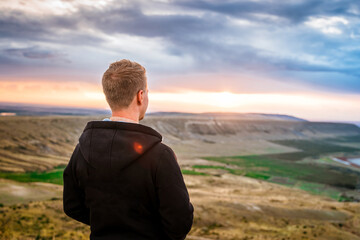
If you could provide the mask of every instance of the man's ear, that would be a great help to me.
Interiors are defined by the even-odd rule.
[[[137,101],[140,105],[142,103],[144,99],[144,94],[143,96],[144,91],[143,90],[139,90],[137,93]]]

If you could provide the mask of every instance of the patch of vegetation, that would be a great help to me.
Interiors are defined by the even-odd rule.
[[[193,165],[192,168],[205,169],[220,169],[225,170],[232,174],[239,175],[243,175],[246,173],[243,170],[239,169],[229,168],[222,166],[205,165]]]
[[[206,157],[205,159],[233,165],[238,166],[244,168],[246,172],[255,172],[260,173],[271,176],[277,176],[295,178],[303,176],[312,169],[304,164],[300,166],[307,172],[299,171],[299,169],[295,167],[294,163],[286,161],[278,160],[273,160],[268,158],[261,155],[250,155],[246,156],[242,156],[224,157],[226,158],[218,157]],[[308,167],[308,169],[305,168]]]
[[[352,202],[354,201],[354,197],[350,196],[346,196],[346,194],[342,193],[340,196],[338,201],[343,202]]]
[[[223,166],[206,165],[193,165],[192,168],[205,169],[219,169],[228,170],[230,169]]]
[[[254,172],[248,172],[244,175],[247,177],[249,177],[259,179],[266,180],[270,178],[272,176],[265,175],[260,173]]]
[[[336,200],[341,201],[339,200],[341,192],[342,191],[337,190],[334,188],[328,187],[327,185],[323,184],[309,182],[303,181],[297,181],[294,187],[301,189],[314,194],[320,195],[324,195]]]
[[[194,165],[191,167],[201,169],[220,169],[225,170],[229,173],[236,175],[241,175],[254,178],[261,179],[265,180],[270,178],[271,176],[255,172],[247,172],[243,170],[239,169],[228,168],[223,166],[204,165]]]
[[[200,172],[195,171],[193,170],[183,169],[181,170],[182,174],[191,175],[201,175],[208,176],[208,174]]]
[[[57,166],[59,167],[55,167],[53,170],[46,172],[32,172],[20,173],[4,172],[0,172],[0,178],[3,178],[13,180],[20,182],[44,182],[56,184],[61,185],[63,185],[63,172],[65,168],[65,167],[61,166]],[[200,172],[195,171],[193,170],[183,169],[181,170],[183,174],[192,175],[208,175],[208,174]]]
[[[295,148],[303,150],[299,152],[285,153],[275,154],[271,154],[261,155],[273,159],[277,159],[293,161],[294,160],[300,160],[306,157],[318,157],[322,154],[326,154],[338,152],[357,152],[360,150],[357,148],[337,145],[326,140],[276,140],[271,142],[282,145]],[[352,139],[351,137],[348,138]]]
[[[18,173],[4,172],[0,172],[0,178],[10,179],[13,180],[21,182],[44,182],[56,184],[61,185],[63,184],[63,173],[64,167],[56,167],[56,168],[50,171],[46,172],[34,172]]]
[[[338,200],[341,190],[337,190],[338,187],[354,189],[357,182],[360,181],[360,175],[353,172],[348,172],[343,169],[344,168],[331,166],[307,163],[302,163],[300,164],[293,161],[288,161],[280,159],[273,159],[266,155],[249,155],[245,156],[217,157],[203,157],[207,160],[219,162],[230,165],[241,167],[242,173],[236,175],[243,175],[253,178],[260,179],[272,182],[271,178],[276,176],[288,180],[283,183],[279,183],[287,186],[291,186],[302,189],[311,193],[324,195],[332,198]],[[231,173],[236,174],[233,168],[225,167],[220,166],[220,169],[224,169]],[[211,168],[219,168],[219,166],[211,166]],[[209,167],[205,165],[200,168],[204,168]],[[193,167],[199,168],[197,165]],[[280,182],[274,181],[276,183]]]
[[[360,143],[360,135],[356,135],[352,136],[346,136],[334,138],[329,138],[325,139],[325,140],[333,142],[337,142],[346,143],[351,142]]]

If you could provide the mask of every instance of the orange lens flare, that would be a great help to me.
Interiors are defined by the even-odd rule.
[[[141,154],[143,151],[143,147],[140,143],[136,142],[134,142],[134,146],[133,146],[135,151],[139,154]]]

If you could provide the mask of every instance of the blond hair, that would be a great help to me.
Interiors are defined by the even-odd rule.
[[[110,108],[114,111],[123,108],[127,108],[131,103],[138,91],[142,90],[146,91],[146,71],[144,67],[137,63],[126,59],[124,59],[110,64],[109,68],[104,72],[102,80],[103,91]]]

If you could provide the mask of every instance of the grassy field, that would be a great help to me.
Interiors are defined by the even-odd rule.
[[[240,156],[242,157],[224,158],[207,158],[210,160],[243,167],[239,169],[232,167],[205,165],[192,165],[193,170],[186,169],[182,169],[182,173],[186,175],[192,175],[209,176],[213,174],[200,171],[206,169],[217,169],[224,170],[231,174],[254,178],[287,186],[301,189],[314,194],[324,195],[336,200],[341,201],[347,200],[342,195],[342,190],[327,184],[313,182],[301,180],[301,177],[311,174],[317,175],[319,171],[313,167],[306,168],[304,165],[300,165],[301,170],[286,162],[281,164],[280,162],[265,160],[256,156]],[[43,182],[61,185],[63,184],[63,173],[64,167],[58,167],[52,171],[42,172],[14,173],[0,173],[0,178],[10,179],[21,182]],[[305,175],[303,171],[307,171]]]
[[[355,190],[358,186],[360,182],[360,172],[343,167],[329,164],[333,161],[328,157],[324,157],[332,154],[349,153],[358,154],[360,150],[360,143],[358,148],[336,145],[339,143],[356,143],[360,138],[359,136],[351,136],[347,137],[342,137],[338,139],[312,140],[300,140],[272,141],[272,142],[295,148],[302,150],[299,152],[275,154],[236,156],[214,157],[203,157],[203,159],[224,164],[223,166],[201,165],[193,165],[192,168],[196,170],[213,169],[219,169],[227,171],[229,173],[263,180],[305,190],[311,193],[316,194],[324,195],[340,201],[349,200],[341,194],[347,190]],[[305,158],[309,158],[314,160],[300,161]],[[317,159],[326,159],[321,161]]]
[[[359,144],[359,148],[360,146],[360,135],[356,135],[352,136],[344,136],[336,138],[331,138],[325,139],[323,140],[334,142],[354,142]]]
[[[360,152],[360,142],[358,148],[338,145],[335,143],[347,143],[357,141],[360,137],[356,136],[350,136],[346,137],[342,137],[338,139],[313,140],[284,140],[270,141],[285,146],[294,147],[301,150],[300,152],[284,153],[280,154],[272,154],[262,155],[273,159],[279,159],[293,161],[300,160],[304,158],[309,157],[316,158],[322,156],[320,155],[335,153],[353,153]]]
[[[282,172],[282,174],[278,174],[270,171],[257,171],[251,168],[247,169],[235,169],[221,166],[203,165],[193,165],[193,169],[218,169],[225,170],[229,173],[236,175],[240,175],[242,176],[249,177],[279,184],[304,190],[310,193],[320,195],[327,196],[331,198],[340,201],[348,200],[342,196],[342,191],[334,187],[324,184],[313,182],[298,180],[286,174],[286,171]],[[282,175],[281,179],[278,175]]]
[[[56,184],[61,185],[63,185],[63,172],[65,168],[64,166],[59,166],[50,171],[38,172],[15,173],[11,172],[0,172],[0,178],[8,179],[20,182],[43,182]],[[203,176],[210,175],[205,173],[204,173],[193,170],[183,169],[181,170],[183,174],[192,175],[205,175]]]
[[[346,189],[354,190],[360,181],[360,173],[355,171],[327,164],[320,164],[316,157],[336,152],[355,152],[360,149],[336,145],[334,139],[323,140],[325,141],[305,140],[272,141],[278,143],[303,150],[300,152],[276,154],[236,156],[214,157],[202,157],[207,160],[218,162],[224,164],[223,166],[203,165],[193,165],[191,169],[187,168],[182,169],[182,173],[188,175],[198,175],[202,176],[217,175],[213,173],[209,173],[209,169],[221,170],[231,174],[244,176],[302,189],[311,193],[325,195],[337,200],[345,200],[341,193]],[[0,172],[0,178],[10,179],[21,182],[43,182],[63,185],[63,174],[64,166],[59,166],[50,171],[35,171],[22,173]],[[338,142],[353,142],[358,140],[357,136],[353,137],[346,137],[340,138]],[[300,162],[302,159],[311,156],[315,161]],[[328,160],[322,163],[330,163],[332,159],[326,158],[319,158]]]
[[[9,179],[21,182],[43,182],[56,184],[61,185],[63,184],[63,171],[65,167],[63,166],[59,166],[50,171],[38,172],[15,173],[7,172],[0,172],[0,178]]]
[[[318,165],[307,163],[299,163],[277,159],[271,159],[266,156],[258,155],[250,155],[248,156],[218,157],[207,157],[204,159],[219,162],[240,168],[241,170],[228,170],[232,173],[243,173],[254,172],[270,176],[276,176],[289,178],[326,184],[338,187],[342,187],[352,189],[354,189],[360,175],[355,172],[345,173],[341,171],[341,168],[336,169],[332,169],[325,165]]]

